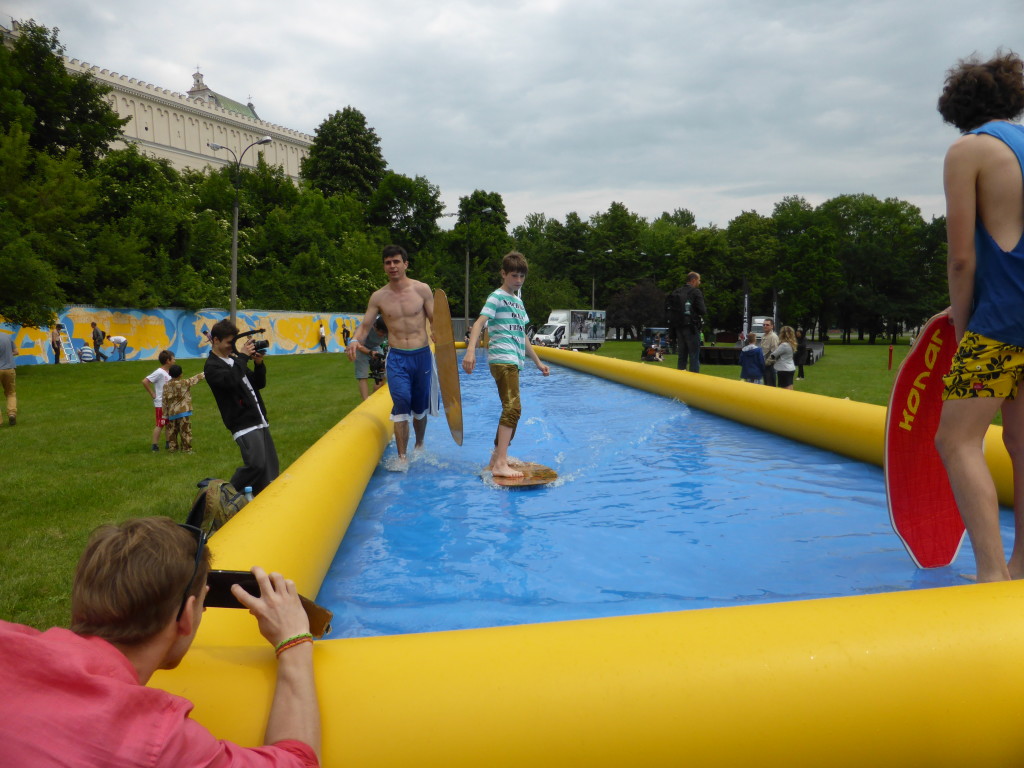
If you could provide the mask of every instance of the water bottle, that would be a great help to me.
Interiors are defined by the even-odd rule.
[[[243,492],[247,502],[252,502],[253,498],[252,486],[246,486]]]

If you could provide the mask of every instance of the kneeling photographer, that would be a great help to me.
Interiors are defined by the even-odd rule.
[[[279,475],[278,457],[270,432],[266,409],[259,391],[266,386],[266,368],[264,356],[268,343],[264,341],[254,342],[252,338],[246,338],[241,350],[236,349],[235,341],[249,334],[239,334],[236,325],[225,319],[216,323],[210,331],[212,349],[204,367],[205,379],[212,391],[224,423],[241,451],[243,465],[235,470],[230,482],[239,491],[249,486],[255,496]],[[248,365],[251,359],[255,365],[251,370]]]

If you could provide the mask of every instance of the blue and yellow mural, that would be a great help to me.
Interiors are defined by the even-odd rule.
[[[205,334],[218,321],[229,315],[225,310],[205,309],[195,312],[179,309],[136,310],[70,306],[57,316],[76,349],[92,344],[92,321],[109,336],[127,337],[126,360],[155,360],[161,350],[168,349],[179,359],[206,357],[211,348]],[[324,325],[328,352],[344,351],[344,329],[353,334],[363,315],[352,313],[323,313],[268,311],[244,311],[236,313],[239,330],[265,329],[262,338],[270,342],[269,354],[299,354],[320,352],[319,326]],[[49,328],[36,329],[13,326],[17,365],[46,364],[54,361]],[[107,340],[100,349],[114,361],[117,349]],[[11,326],[2,326],[0,333],[6,333]]]

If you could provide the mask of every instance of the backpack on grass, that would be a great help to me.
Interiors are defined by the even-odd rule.
[[[248,503],[245,494],[235,489],[230,482],[212,478],[205,478],[196,484],[201,489],[194,501],[185,523],[201,529],[209,536],[221,527]]]

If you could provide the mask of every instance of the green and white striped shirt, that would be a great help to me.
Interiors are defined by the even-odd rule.
[[[480,314],[488,318],[487,326],[489,337],[488,364],[514,364],[522,371],[525,361],[526,336],[525,330],[529,320],[525,307],[521,299],[500,288],[490,294]]]

